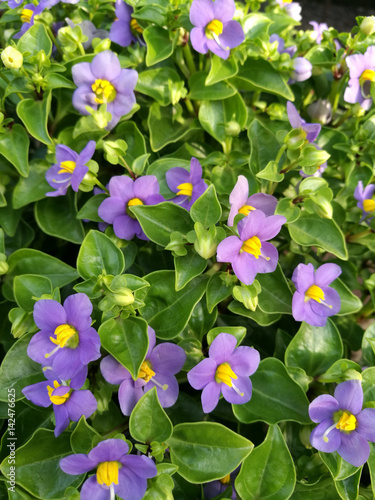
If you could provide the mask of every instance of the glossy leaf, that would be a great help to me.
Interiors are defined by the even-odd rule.
[[[93,447],[93,441],[94,437],[101,437],[95,430],[95,429],[88,424],[84,416],[82,416],[70,437],[70,442],[73,453],[82,453],[86,454],[90,452]]]
[[[205,82],[206,86],[210,86],[222,81],[230,78],[237,74],[238,70],[236,60],[232,57],[225,60],[215,55],[212,55],[211,60],[211,67],[208,75]]]
[[[33,55],[43,49],[47,57],[51,56],[52,47],[52,43],[48,34],[45,26],[41,23],[36,23],[29,28],[19,40],[17,47],[20,52],[29,52]]]
[[[207,72],[200,71],[193,74],[189,80],[189,87],[190,89],[189,98],[193,100],[218,100],[225,99],[232,96],[236,94],[236,89],[231,86],[227,83],[222,81],[212,85],[206,87],[205,82],[208,76]]]
[[[200,256],[191,248],[189,248],[187,254],[184,256],[179,256],[174,258],[175,269],[176,273],[176,283],[175,287],[176,291],[182,290],[193,278],[200,275],[205,269],[207,265],[207,261]]]
[[[17,276],[15,276],[13,284],[14,290],[14,295],[18,305],[25,311],[32,311],[36,302],[36,299],[40,297],[44,294],[52,294],[53,290],[51,280],[43,276],[28,274]]]
[[[170,38],[169,31],[165,29],[160,26],[155,25],[151,25],[146,28],[143,33],[143,36],[147,45],[146,64],[147,66],[151,66],[169,57],[173,53],[174,45]]]
[[[211,312],[216,305],[230,296],[231,296],[232,292],[233,285],[227,286],[225,281],[226,273],[222,272],[218,272],[212,275],[207,285],[206,297],[208,310]]]
[[[31,203],[45,198],[45,193],[51,190],[51,188],[45,179],[45,174],[49,167],[47,162],[35,160],[30,163],[30,169],[28,177],[26,178],[21,177],[15,187],[13,193],[13,207],[16,209],[20,208]]]
[[[173,83],[177,83],[181,81],[177,72],[170,68],[164,67],[141,72],[139,76],[136,87],[137,91],[151,97],[155,100],[162,106],[166,106],[171,104],[171,97],[169,87],[169,82]]]
[[[221,206],[218,200],[215,187],[212,183],[201,196],[195,201],[190,210],[191,219],[195,222],[199,222],[208,229],[212,225],[217,223],[220,219],[222,214]]]
[[[44,94],[43,100],[34,101],[33,99],[25,99],[19,102],[17,106],[17,114],[23,122],[27,130],[34,138],[47,145],[51,145],[52,141],[49,135],[47,124],[51,106],[51,93]]]
[[[257,279],[261,286],[261,292],[258,297],[259,303],[259,307],[264,313],[271,314],[291,314],[292,294],[287,283],[285,276],[279,263],[276,269],[273,273],[258,274]]]
[[[235,337],[237,341],[237,345],[241,344],[242,340],[245,338],[246,334],[246,328],[241,326],[235,327],[224,326],[220,326],[212,329],[208,332],[207,337],[207,341],[208,345],[212,345],[211,344],[216,337],[221,333],[227,333],[234,336]]]
[[[21,176],[27,177],[29,172],[28,156],[29,152],[29,144],[30,142],[27,134],[24,128],[18,124],[14,124],[12,128],[8,129],[6,133],[0,134],[0,154],[4,156],[16,169]]]

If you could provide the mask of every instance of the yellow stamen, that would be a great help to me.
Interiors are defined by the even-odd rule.
[[[245,205],[239,209],[238,213],[243,214],[246,216],[249,215],[250,212],[256,210],[255,208],[249,205]]]
[[[342,431],[352,431],[356,429],[356,418],[355,416],[344,411],[344,412],[340,418],[336,425],[336,428]]]
[[[293,0],[283,0],[283,4],[288,4],[293,2]]]
[[[128,206],[130,206],[143,205],[142,199],[141,201],[139,198],[134,198],[130,200],[129,199]]]
[[[136,19],[131,19],[130,24],[130,26],[131,30],[132,30],[141,34],[142,34],[144,30],[140,27]]]
[[[118,473],[120,464],[116,461],[110,461],[106,462],[99,463],[96,474],[98,484],[109,486],[113,483],[117,485],[118,483]]]
[[[257,259],[261,256],[261,243],[258,237],[254,236],[244,241],[240,251],[244,251],[252,255]]]
[[[236,374],[235,374],[228,363],[221,363],[223,364],[219,365],[216,371],[215,377],[217,382],[220,383],[220,382],[224,383],[230,387],[232,387],[233,383],[232,384],[232,379],[236,379],[238,378]]]
[[[369,212],[374,212],[375,210],[375,201],[371,199],[365,199],[363,202],[363,207],[364,211]]]
[[[54,390],[61,386],[56,380],[53,383],[54,387],[47,386],[48,394],[50,399],[53,404],[57,405],[61,405],[65,403],[70,396],[70,391],[68,392],[64,395],[57,395],[53,396],[52,394]]]
[[[179,190],[176,195],[185,195],[191,197],[192,195],[193,190],[193,186],[192,183],[183,183],[177,186],[178,191]]]
[[[318,302],[318,303],[322,303],[325,299],[324,293],[322,289],[316,285],[312,285],[305,293],[305,301],[312,299]]]
[[[33,15],[34,13],[34,11],[30,9],[23,9],[20,17],[22,22],[25,23],[30,23]]]
[[[155,373],[151,368],[148,361],[144,361],[141,366],[140,369],[139,373],[138,378],[144,379],[147,382],[149,382],[151,378],[155,375]]]
[[[360,82],[370,81],[371,82],[375,82],[375,71],[373,70],[367,69],[361,74],[360,78]]]
[[[69,160],[61,162],[60,167],[60,171],[59,169],[58,174],[64,173],[68,173],[72,174],[76,166],[76,164],[74,161],[70,161]]]
[[[223,24],[221,21],[213,19],[206,27],[206,31],[208,31],[213,33],[216,35],[221,35],[223,31]]]
[[[107,80],[98,79],[92,84],[91,88],[96,95],[95,100],[96,103],[101,104],[105,102],[108,103],[112,102],[116,96],[116,91],[113,85]]]
[[[68,324],[64,324],[59,326],[55,329],[54,336],[55,334],[56,338],[50,337],[51,342],[52,342],[62,348],[64,347],[71,338],[77,335],[77,333],[75,329],[69,325]]]
[[[230,482],[230,474],[227,474],[226,476],[221,479],[220,480],[221,483],[225,485],[225,484],[229,484]]]

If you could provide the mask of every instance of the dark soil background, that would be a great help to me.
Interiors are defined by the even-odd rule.
[[[308,23],[312,20],[322,23],[326,22],[329,27],[333,27],[340,32],[348,32],[356,25],[355,16],[364,16],[375,15],[375,0],[298,0],[302,7],[302,26],[304,29],[311,28]]]

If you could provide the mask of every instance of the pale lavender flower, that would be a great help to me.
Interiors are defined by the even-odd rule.
[[[120,118],[130,112],[136,101],[135,99],[134,90],[138,77],[137,71],[129,69],[122,69],[117,55],[108,50],[96,54],[91,63],[85,62],[75,64],[72,68],[72,74],[74,82],[78,87],[73,94],[73,106],[83,115],[88,115],[87,106],[95,110],[102,104],[107,104],[107,110],[113,117],[106,128],[111,129],[119,122]]]
[[[324,31],[328,31],[329,29],[328,25],[325,23],[319,23],[315,21],[312,21],[308,23],[313,27],[313,30],[316,36],[316,40],[315,38],[317,44],[320,44],[323,38],[323,35]]]
[[[196,158],[192,158],[190,165],[190,172],[181,167],[174,167],[167,171],[166,175],[166,179],[169,189],[177,194],[177,196],[169,201],[171,201],[189,210],[194,202],[204,193],[208,186],[202,178],[202,166]]]
[[[138,25],[137,20],[132,18],[133,8],[125,3],[123,0],[116,0],[115,7],[116,19],[113,23],[110,29],[110,34],[109,36],[112,41],[123,47],[129,46],[133,42],[138,42],[144,30]]]
[[[364,54],[356,54],[346,57],[346,63],[349,69],[350,77],[349,82],[344,94],[344,100],[349,103],[359,103],[363,109],[368,110],[371,106],[373,101],[370,94],[371,83],[375,81],[375,46],[369,46]]]
[[[297,21],[301,21],[302,19],[301,13],[302,9],[301,5],[297,2],[291,2],[291,0],[275,0],[277,4],[281,7],[285,9],[286,13],[293,19]]]
[[[179,389],[178,383],[175,376],[182,368],[186,359],[186,355],[182,347],[175,344],[166,342],[155,346],[156,342],[155,331],[148,326],[149,347],[144,361],[141,366],[137,380],[134,381],[129,371],[111,356],[106,356],[101,362],[101,371],[105,379],[111,384],[120,385],[118,396],[121,410],[123,414],[129,416],[137,402],[143,395],[154,387],[156,387],[159,400],[162,407],[169,407],[174,405],[178,397]]]
[[[278,252],[274,245],[266,241],[273,238],[279,233],[282,225],[286,222],[285,216],[273,215],[268,217],[260,210],[249,212],[249,215],[241,220],[238,224],[239,237],[235,236],[229,236],[219,243],[217,250],[217,262],[231,262],[235,275],[246,285],[251,285],[253,282],[257,273],[268,273],[276,270],[278,259]]]
[[[375,201],[373,197],[375,190],[375,184],[370,184],[364,188],[362,181],[358,181],[357,187],[354,192],[354,197],[358,202],[356,206],[362,210],[362,216],[360,222],[366,219],[368,221],[372,219],[372,216],[369,220],[368,215],[375,212]]]
[[[237,340],[234,336],[226,333],[220,333],[213,341],[209,349],[209,357],[205,359],[188,372],[187,377],[190,384],[193,388],[199,390],[203,389],[201,397],[202,406],[204,413],[209,413],[214,410],[218,403],[221,393],[225,400],[233,404],[243,404],[247,402],[251,399],[252,391],[252,384],[249,378],[258,368],[260,360],[260,356],[258,351],[251,347],[245,346],[236,347]]]
[[[328,286],[342,273],[341,269],[338,265],[331,263],[324,264],[315,271],[314,266],[310,263],[306,265],[301,263],[296,268],[293,273],[292,280],[296,288],[292,302],[292,312],[293,316],[296,321],[304,321],[310,325],[321,327],[326,325],[328,317],[338,313],[341,305],[340,297],[337,291]]]
[[[334,397],[327,394],[318,396],[309,406],[309,414],[312,421],[320,424],[312,431],[310,439],[312,446],[322,452],[329,453],[336,451],[346,461],[357,468],[361,466],[369,459],[370,449],[368,441],[375,442],[375,408],[363,408],[363,392],[360,380],[350,380],[341,383],[335,388]]]
[[[58,196],[65,195],[69,186],[71,185],[73,190],[77,192],[80,184],[89,170],[86,164],[92,157],[95,151],[96,145],[95,141],[89,141],[83,150],[78,154],[67,146],[60,144],[56,146],[56,159],[57,163],[50,168],[46,173],[46,179],[49,185],[57,190],[46,193],[46,196]]]
[[[299,114],[295,106],[289,101],[287,103],[287,110],[289,121],[291,125],[294,129],[300,129],[304,132],[306,136],[306,140],[311,143],[315,141],[315,140],[319,134],[321,129],[321,125],[315,123],[311,124],[302,119]]]
[[[158,471],[152,459],[145,456],[128,455],[129,447],[127,443],[121,439],[109,439],[101,442],[87,454],[80,454],[70,455],[60,460],[60,467],[66,474],[75,475],[83,474],[95,468],[97,472],[84,482],[80,495],[80,500],[113,500],[116,495],[123,500],[141,500],[145,495],[147,488],[147,479],[155,477]]]
[[[46,9],[50,10],[51,8],[61,2],[63,3],[72,4],[76,4],[81,0],[41,0],[39,5],[42,9],[42,10]]]
[[[110,196],[100,204],[98,211],[98,215],[106,222],[113,225],[114,232],[119,239],[131,240],[136,236],[141,239],[148,239],[144,233],[139,223],[130,211],[129,207],[140,205],[154,205],[164,201],[163,196],[159,194],[159,186],[157,178],[152,175],[147,175],[139,178],[134,181],[129,177],[124,175],[112,177],[108,185]]]
[[[262,193],[258,193],[254,194],[249,197],[249,188],[247,179],[242,175],[240,175],[235,186],[232,191],[229,197],[229,200],[231,207],[228,219],[228,226],[233,226],[235,216],[240,213],[246,216],[251,212],[255,210],[260,210],[267,216],[273,215],[276,209],[277,201],[275,197]]]
[[[292,58],[298,48],[295,45],[287,47],[285,47],[285,42],[283,38],[276,34],[271,34],[269,42],[272,43],[276,42],[278,43],[277,50],[280,54],[286,53],[290,55],[291,59]]]
[[[209,50],[221,58],[226,59],[229,57],[231,49],[241,44],[245,38],[243,30],[239,22],[232,20],[235,12],[235,4],[233,0],[193,0],[190,10],[190,21],[195,26],[190,33],[190,38],[193,48],[198,52],[204,54]]]
[[[292,81],[301,82],[306,80],[311,77],[312,73],[312,69],[313,67],[311,63],[306,58],[302,57],[297,57],[292,60],[292,64],[293,70],[291,76]]]

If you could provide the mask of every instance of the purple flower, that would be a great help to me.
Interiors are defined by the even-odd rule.
[[[83,150],[78,154],[67,146],[60,144],[56,146],[56,159],[57,163],[50,168],[46,173],[46,179],[50,186],[56,189],[56,191],[46,193],[46,196],[58,196],[65,195],[69,186],[71,185],[73,190],[77,192],[80,184],[89,170],[86,164],[92,157],[95,151],[96,144],[95,141],[89,141]]]
[[[364,188],[362,181],[358,181],[358,184],[354,192],[354,197],[358,202],[357,207],[363,210],[362,215],[360,222],[367,218],[369,214],[375,212],[375,200],[373,199],[373,195],[375,191],[375,184],[370,184]],[[372,218],[367,219],[368,221],[372,219]]]
[[[72,67],[72,74],[74,82],[78,87],[73,94],[73,106],[83,115],[89,114],[85,107],[88,106],[96,110],[103,103],[107,103],[107,111],[111,114],[112,118],[107,128],[111,129],[117,124],[121,117],[127,114],[132,108],[136,101],[135,99],[134,90],[138,77],[137,71],[128,69],[122,69],[117,55],[108,50],[99,53],[94,57],[91,63],[86,62],[78,63]]]
[[[275,197],[263,193],[259,193],[249,196],[249,188],[247,179],[242,175],[240,175],[237,182],[230,195],[229,200],[231,207],[228,219],[228,226],[233,226],[235,216],[240,213],[246,216],[251,212],[258,209],[262,211],[267,217],[273,215],[276,209],[277,201]]]
[[[340,383],[336,388],[333,396],[326,394],[317,397],[309,406],[309,414],[312,421],[319,424],[312,432],[310,438],[312,446],[322,452],[329,453],[336,451],[346,461],[356,467],[362,466],[368,459],[370,452],[368,441],[375,442],[375,408],[367,408],[362,411],[363,401],[363,391],[359,380],[351,380]]]
[[[331,263],[324,264],[315,271],[314,266],[310,263],[306,265],[301,263],[296,268],[293,273],[292,280],[296,287],[296,291],[293,296],[292,305],[292,312],[293,316],[296,321],[304,321],[310,325],[320,327],[326,325],[327,318],[339,312],[341,304],[340,297],[337,291],[327,286],[341,274],[341,269],[338,265]]]
[[[217,406],[219,399],[221,393],[225,400],[233,404],[243,404],[247,402],[251,399],[252,391],[252,384],[249,378],[257,369],[260,361],[260,356],[258,351],[251,347],[245,346],[236,347],[236,338],[232,335],[225,333],[220,333],[213,341],[209,349],[209,357],[205,359],[188,372],[187,377],[190,384],[193,388],[199,390],[203,389],[201,397],[202,406],[204,413],[210,413]]]
[[[60,468],[66,473],[72,475],[80,475],[96,468],[96,473],[84,482],[80,496],[81,500],[109,500],[114,499],[116,495],[123,500],[141,500],[144,496],[147,489],[147,479],[157,476],[157,469],[151,458],[144,456],[128,455],[129,449],[128,444],[120,439],[109,439],[101,442],[87,454],[79,454],[71,455],[60,460]]]
[[[10,9],[14,9],[19,7],[23,2],[23,0],[8,0],[8,5]],[[1,0],[1,2],[5,2],[7,0]]]
[[[36,6],[33,4],[26,4],[23,9],[21,13],[21,17],[22,25],[21,30],[12,37],[16,39],[20,38],[23,34],[27,32],[30,27],[34,25],[34,19],[35,15],[42,13],[43,8],[40,7],[40,5]],[[15,2],[14,8],[19,6],[19,4]],[[9,5],[12,9],[11,5]]]
[[[208,186],[202,178],[202,167],[200,163],[196,158],[192,158],[190,165],[190,172],[180,167],[174,167],[167,171],[166,175],[166,179],[169,189],[178,195],[170,201],[181,206],[189,211],[195,201],[204,193]]]
[[[217,262],[230,262],[236,276],[246,285],[251,285],[253,282],[257,273],[267,273],[272,272],[276,269],[278,260],[278,250],[271,244],[266,241],[273,238],[279,233],[282,225],[286,222],[285,216],[275,215],[267,217],[260,209],[252,212],[238,223],[238,227],[239,237],[235,236],[230,236],[226,238],[218,245],[217,252]]]
[[[117,19],[114,21],[111,27],[109,37],[112,41],[123,47],[129,46],[133,42],[138,42],[144,30],[139,25],[135,19],[132,19],[133,8],[129,5],[125,4],[123,0],[116,0],[115,7],[115,11]]]
[[[276,0],[276,2],[279,6],[284,8],[287,14],[288,15],[292,18],[298,22],[302,20],[301,12],[302,8],[298,2],[291,2],[291,0]]]
[[[41,0],[39,6],[40,6],[42,10],[47,9],[49,10],[54,6],[61,2],[71,4],[76,4],[80,1],[78,0]]]
[[[328,25],[325,23],[319,23],[315,21],[312,21],[308,23],[313,27],[313,30],[316,35],[316,39],[315,39],[317,44],[320,44],[323,38],[323,32],[329,30],[329,29]]]
[[[101,370],[104,378],[110,383],[115,385],[120,384],[118,395],[122,414],[129,416],[136,404],[146,391],[147,392],[156,386],[158,397],[162,407],[169,407],[174,405],[178,397],[179,389],[178,383],[175,376],[182,368],[186,359],[186,355],[183,349],[175,344],[166,342],[158,345],[155,348],[156,339],[154,330],[148,326],[149,346],[145,359],[141,366],[137,380],[134,381],[129,371],[119,363],[111,356],[105,357],[101,362]]]
[[[311,77],[312,73],[312,64],[306,58],[302,57],[297,57],[292,60],[293,70],[291,76],[292,81],[302,82],[306,80]]]
[[[72,379],[69,384],[63,381],[53,373],[49,375],[49,380],[25,387],[22,392],[28,400],[32,401],[36,406],[49,407],[52,403],[55,416],[56,424],[54,433],[57,438],[69,425],[70,421],[77,422],[82,416],[89,417],[97,410],[97,402],[92,393],[88,390],[76,390],[82,387],[84,380]]]
[[[221,58],[226,59],[229,57],[231,49],[241,44],[245,38],[243,30],[239,22],[232,20],[235,12],[235,4],[233,0],[193,0],[190,10],[190,21],[195,26],[190,33],[190,37],[193,48],[198,52],[204,54],[209,50]]]
[[[95,329],[91,327],[91,315],[93,308],[89,299],[83,292],[68,296],[63,305],[54,300],[39,300],[34,307],[34,320],[40,331],[33,336],[28,346],[27,353],[30,358],[46,367],[51,366],[53,370],[61,380],[69,380],[80,372],[84,366],[100,357],[100,341],[99,336]]]
[[[302,119],[299,114],[295,106],[289,101],[287,103],[287,110],[289,121],[291,125],[295,130],[300,128],[304,132],[306,136],[306,140],[311,143],[315,141],[315,140],[319,134],[321,129],[321,125],[315,123],[311,124]]]
[[[234,481],[239,472],[240,466],[231,473],[219,480],[215,480],[210,482],[203,485],[204,495],[206,499],[210,499],[215,498],[225,492],[228,487],[231,486],[231,500],[236,500],[237,497],[234,485]]]
[[[106,222],[113,225],[114,232],[119,239],[131,240],[136,236],[141,239],[148,240],[139,223],[131,213],[129,207],[140,205],[154,205],[166,200],[159,193],[159,185],[156,177],[152,175],[147,175],[139,178],[134,181],[129,177],[123,175],[112,177],[108,185],[109,189],[110,197],[103,201],[99,207],[98,212],[99,216]]]
[[[344,100],[349,103],[359,103],[363,109],[368,110],[372,104],[372,99],[370,93],[371,83],[375,81],[375,46],[369,46],[364,54],[356,54],[346,57],[346,63],[349,69],[350,77],[347,87],[344,94]]]

